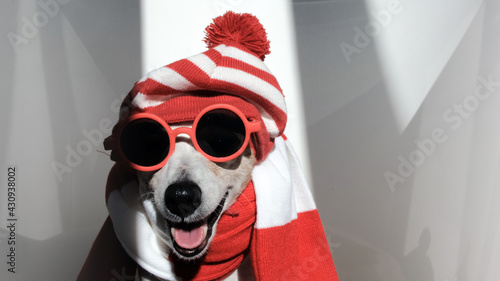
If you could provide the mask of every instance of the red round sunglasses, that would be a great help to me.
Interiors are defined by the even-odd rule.
[[[106,139],[104,144],[106,149],[116,149],[121,160],[135,170],[144,171],[152,171],[159,170],[165,165],[175,148],[175,139],[180,134],[186,134],[191,138],[194,148],[209,160],[216,162],[225,162],[237,158],[246,148],[251,138],[251,134],[259,131],[262,127],[260,121],[248,120],[238,108],[227,104],[216,104],[204,108],[196,117],[191,128],[187,127],[181,127],[173,129],[159,116],[148,113],[138,113],[127,117],[117,130],[117,138]]]

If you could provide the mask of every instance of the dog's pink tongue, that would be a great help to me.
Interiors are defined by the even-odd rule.
[[[173,228],[173,237],[176,243],[181,247],[187,249],[193,249],[197,247],[202,243],[205,238],[207,231],[207,223],[199,227],[189,230],[177,229],[179,228]]]

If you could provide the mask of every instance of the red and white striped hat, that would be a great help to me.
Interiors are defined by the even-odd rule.
[[[201,109],[211,104],[220,103],[229,103],[239,108],[249,118],[257,118],[263,121],[264,125],[262,131],[257,133],[257,160],[262,160],[272,147],[272,140],[282,134],[285,128],[287,118],[285,100],[281,89],[276,79],[262,61],[269,52],[269,43],[264,29],[256,17],[250,14],[239,14],[229,11],[222,16],[215,18],[213,23],[207,27],[205,41],[209,49],[202,53],[175,62],[150,72],[145,77],[138,81],[123,102],[120,115],[122,117],[134,112],[148,112],[156,114],[161,117],[168,123],[192,121]]]

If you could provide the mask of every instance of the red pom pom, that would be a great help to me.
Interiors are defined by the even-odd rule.
[[[204,41],[210,49],[220,44],[229,43],[236,43],[240,44],[248,49],[259,57],[264,61],[265,55],[270,54],[270,43],[267,39],[267,35],[265,30],[262,25],[256,17],[248,13],[238,14],[228,10],[225,14],[214,19],[214,22],[205,29],[206,34]]]

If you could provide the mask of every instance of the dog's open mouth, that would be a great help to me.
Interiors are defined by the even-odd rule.
[[[178,253],[185,257],[194,257],[203,251],[207,245],[213,231],[213,226],[220,216],[226,200],[228,193],[226,193],[215,210],[206,218],[197,222],[189,223],[183,223],[185,222],[177,223],[169,222],[173,243],[173,246]]]

